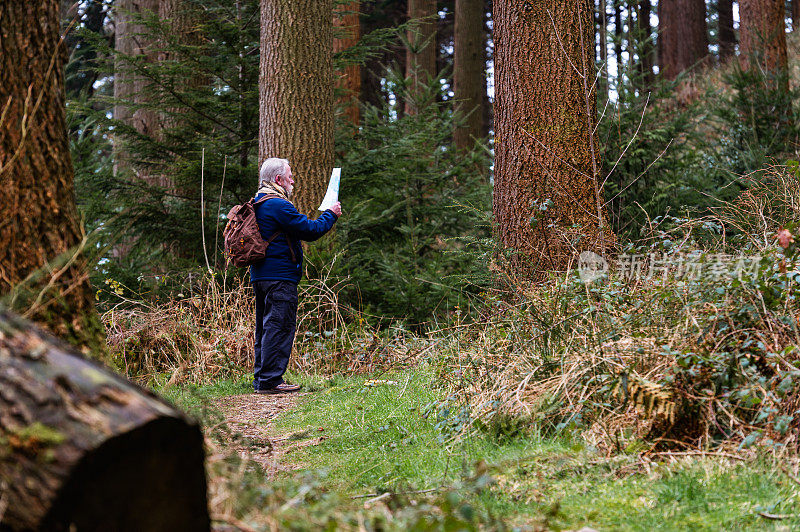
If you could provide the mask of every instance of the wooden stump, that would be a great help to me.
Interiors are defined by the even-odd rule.
[[[0,530],[48,530],[169,531],[207,531],[210,527],[206,495],[203,437],[199,427],[158,397],[88,360],[46,333],[6,311],[0,310]]]

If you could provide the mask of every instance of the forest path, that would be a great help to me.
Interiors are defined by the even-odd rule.
[[[267,395],[251,393],[222,397],[214,401],[214,405],[223,415],[231,431],[231,444],[243,458],[252,460],[260,464],[271,479],[277,472],[297,469],[298,464],[288,464],[285,459],[286,454],[297,448],[316,444],[323,440],[324,436],[309,438],[311,430],[296,433],[275,435],[271,429],[274,422],[279,416],[297,406],[299,398],[308,394],[302,393]]]

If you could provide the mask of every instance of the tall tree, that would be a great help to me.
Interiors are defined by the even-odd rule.
[[[638,36],[637,40],[639,44],[638,47],[638,69],[643,87],[648,87],[652,84],[654,76],[653,70],[654,56],[654,49],[652,37],[652,30],[650,21],[652,8],[650,0],[640,0],[637,6]]]
[[[408,0],[408,8],[407,12],[410,23],[407,38],[406,76],[409,80],[409,97],[406,103],[406,113],[414,114],[419,101],[424,97],[425,89],[436,74],[436,24],[435,17],[437,13],[436,0]]]
[[[333,53],[339,53],[356,45],[361,37],[360,25],[360,0],[356,0],[344,5],[334,15],[334,28]],[[359,109],[358,100],[361,89],[361,66],[357,64],[350,64],[338,73],[337,88],[342,92],[337,102],[344,107],[344,115],[350,124],[358,127],[359,121]]]
[[[333,0],[261,0],[259,161],[272,157],[286,158],[290,161],[297,179],[293,201],[300,212],[309,215],[315,210],[324,195],[327,179],[333,165],[333,107],[332,32]]]
[[[466,117],[464,123],[454,131],[454,142],[458,150],[466,151],[473,147],[475,140],[482,137],[484,113],[482,107],[486,91],[485,36],[484,28],[485,20],[484,0],[456,0],[455,7],[454,52],[454,91],[456,110]]]
[[[784,22],[784,0],[739,0],[740,28],[740,57],[745,68],[756,67],[750,63],[755,60],[761,70],[775,74],[781,74],[787,72],[787,52]],[[788,90],[788,76],[782,76],[782,82]]]
[[[387,94],[382,83],[385,68],[390,67],[396,70],[399,74],[404,75],[406,70],[405,66],[407,50],[403,43],[398,39],[377,56],[367,59],[362,68],[362,79],[360,100],[366,104],[381,107],[387,104]],[[364,2],[361,7],[362,14],[361,21],[361,28],[364,35],[379,29],[396,27],[404,23],[407,15],[407,6],[402,2]],[[396,109],[399,115],[403,113],[404,106],[398,103]]]
[[[800,26],[800,0],[791,0],[791,9],[792,29],[793,31],[798,29]]]
[[[59,2],[55,0],[36,2],[0,2],[0,138],[0,243],[0,294],[19,294],[12,301],[13,306],[50,330],[84,349],[95,350],[101,345],[102,331],[94,306],[94,295],[89,284],[86,260],[81,255],[83,236],[74,196],[72,163],[68,144],[65,117],[64,62],[65,50],[59,39]]]
[[[601,83],[600,87],[603,92],[603,97],[606,98],[608,93],[608,50],[607,46],[608,42],[607,28],[608,22],[607,4],[606,0],[598,0],[598,17],[597,21],[598,31],[599,50],[598,59],[601,65],[602,70],[601,75]]]
[[[718,18],[718,38],[720,59],[724,60],[732,56],[735,52],[736,40],[736,36],[734,28],[733,7],[733,0],[718,0],[717,4]]]
[[[705,0],[659,0],[658,5],[659,35],[658,44],[659,65],[662,76],[669,80],[673,80],[681,73],[694,66],[705,59],[708,54],[708,38],[706,17]]]
[[[155,49],[154,39],[143,22],[143,18],[160,15],[160,0],[117,0],[114,13],[115,27],[115,48],[117,53],[115,66],[114,87],[115,104],[113,114],[114,118],[129,126],[139,134],[156,138],[161,127],[158,112],[146,107],[147,97],[153,93],[148,88],[148,79],[137,70],[135,61],[142,56],[147,64],[158,59]],[[137,177],[152,185],[169,186],[169,181],[167,177],[152,174],[133,164],[128,153],[121,147],[123,138],[117,137],[115,144],[115,171],[133,171]]]
[[[494,0],[496,91],[495,107],[496,149],[493,209],[500,240],[503,246],[518,252],[516,265],[532,271],[565,267],[580,250],[608,248],[613,239],[603,209],[601,168],[595,128],[596,122],[593,5],[591,0],[568,2],[549,0],[527,3],[514,0]]]

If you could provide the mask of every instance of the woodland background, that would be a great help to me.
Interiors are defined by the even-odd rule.
[[[252,298],[245,271],[226,266],[220,237],[229,207],[253,197],[260,160],[274,156],[290,159],[298,182],[294,204],[313,217],[333,166],[343,166],[340,198],[346,212],[331,235],[308,248],[292,374],[310,389],[324,392],[283,428],[326,422],[320,411],[348,426],[302,458],[333,469],[338,480],[288,478],[278,491],[263,492],[263,477],[235,477],[229,460],[211,463],[218,520],[267,524],[378,523],[502,528],[509,523],[538,529],[597,523],[611,528],[752,527],[798,520],[797,447],[800,434],[800,340],[795,236],[800,218],[798,67],[800,4],[797,0],[613,0],[581,1],[85,0],[0,7],[0,72],[2,205],[0,209],[0,291],[3,303],[141,384],[155,388],[191,411],[201,399],[244,392],[252,360]],[[681,465],[658,469],[657,457],[710,456],[742,464],[730,481],[759,504],[746,511],[726,505],[725,466]],[[384,508],[331,509],[356,488],[394,494]],[[376,391],[367,428],[348,424],[360,416],[364,389],[385,385],[385,376],[406,386],[398,396]],[[710,269],[722,261],[751,264],[744,273],[687,276],[677,269],[688,260]],[[601,254],[611,267],[591,283],[576,271],[579,253]],[[215,446],[231,437],[199,413]],[[586,510],[616,496],[622,503],[601,516]],[[442,476],[425,508],[408,498],[427,489]],[[288,502],[317,489],[296,514],[287,514]],[[358,455],[344,443],[354,437],[375,455]],[[622,257],[640,257],[642,271],[632,276]],[[363,466],[357,471],[338,461],[340,454]],[[580,477],[586,486],[563,485],[562,480]],[[412,413],[396,418],[395,401]],[[525,459],[547,472],[532,473]]]

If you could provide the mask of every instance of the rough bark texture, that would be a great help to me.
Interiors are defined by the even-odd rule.
[[[718,0],[717,6],[719,18],[719,27],[718,34],[720,59],[725,60],[734,55],[736,44],[736,36],[734,28],[733,7],[733,0]]]
[[[405,108],[407,114],[415,114],[418,105],[422,105],[425,91],[431,80],[436,74],[436,22],[434,18],[437,12],[435,0],[408,0],[408,18],[411,23],[407,36],[408,42],[406,64],[406,76],[409,80],[408,96]]]
[[[792,29],[793,31],[798,29],[800,26],[800,0],[791,0],[791,9]]]
[[[784,0],[739,0],[740,29],[740,58],[745,69],[755,65],[751,65],[752,60],[757,61],[759,68],[767,72],[785,72],[787,68],[787,51],[784,24]]]
[[[597,19],[598,31],[599,51],[598,58],[602,69],[600,81],[600,88],[602,91],[602,97],[607,99],[608,91],[608,51],[607,46],[608,42],[607,33],[608,17],[606,0],[598,0],[598,21]]]
[[[533,273],[567,266],[581,250],[604,250],[612,244],[613,237],[603,214],[599,154],[595,147],[596,110],[593,83],[595,75],[593,5],[590,0],[565,3],[559,0],[520,2],[513,0],[495,0],[493,4],[495,31],[496,91],[495,107],[496,149],[493,209],[500,239],[504,247],[519,252],[513,270]],[[533,227],[530,219],[542,211],[537,207],[549,199],[552,203]]]
[[[658,52],[660,72],[663,77],[669,80],[673,80],[681,73],[703,61],[708,55],[708,39],[705,4],[705,0],[659,0],[658,5],[659,32],[658,45]]]
[[[272,157],[286,158],[291,162],[296,181],[293,201],[300,212],[310,216],[322,200],[333,164],[333,90],[332,51],[332,0],[261,0],[260,112],[259,161]]]
[[[144,56],[149,64],[159,59],[153,37],[147,34],[147,27],[139,22],[138,17],[156,14],[163,17],[160,0],[117,0],[114,8],[115,30],[115,48],[119,55],[115,64],[114,91],[115,104],[113,113],[114,118],[133,128],[139,133],[157,139],[162,126],[159,115],[155,110],[143,108],[133,109],[138,105],[145,104],[152,91],[148,90],[148,79],[135,71],[126,57]],[[135,176],[151,185],[169,187],[171,183],[168,177],[151,173],[135,166],[130,154],[122,149],[120,140],[115,143],[115,172],[133,172]]]
[[[406,47],[396,39],[389,47],[377,56],[367,60],[362,69],[362,80],[360,100],[365,104],[383,107],[387,102],[386,95],[381,86],[381,81],[386,67],[393,67],[400,75],[405,75]],[[364,2],[361,7],[363,14],[361,20],[363,33],[366,34],[381,28],[395,27],[405,22],[407,14],[407,7],[404,2],[392,2],[388,3]],[[397,109],[402,115],[403,108],[400,104]]]
[[[454,130],[454,142],[457,149],[464,151],[472,149],[476,140],[482,137],[484,126],[483,122],[484,114],[482,107],[486,91],[485,36],[484,28],[485,20],[484,0],[456,0],[455,7],[454,51],[454,90],[456,111],[461,113],[465,118],[463,125]]]
[[[35,327],[0,309],[0,490],[8,506],[0,519],[0,527],[15,530],[111,530],[138,531],[209,530],[204,467],[203,437],[201,431],[165,402],[107,370],[86,360]]]
[[[647,88],[651,86],[654,79],[653,69],[655,52],[652,39],[652,31],[650,21],[652,5],[649,0],[639,0],[637,17],[640,45],[638,52],[639,56],[637,64],[643,87]]]
[[[94,307],[94,295],[89,284],[86,263],[79,251],[83,238],[74,196],[72,164],[68,144],[64,113],[65,97],[63,80],[64,48],[59,45],[59,3],[55,0],[37,2],[0,1],[0,114],[6,113],[0,121],[0,262],[0,294],[16,293],[12,306],[72,343],[88,350],[98,350],[102,344],[102,329]]]
[[[360,25],[360,1],[354,1],[342,7],[340,12],[334,14],[334,29],[333,52],[338,53],[353,47],[357,44],[361,36]],[[344,70],[337,73],[337,87],[342,93],[337,103],[344,108],[344,116],[347,121],[354,126],[358,126],[360,116],[358,99],[361,91],[361,67],[357,64],[346,66]]]

